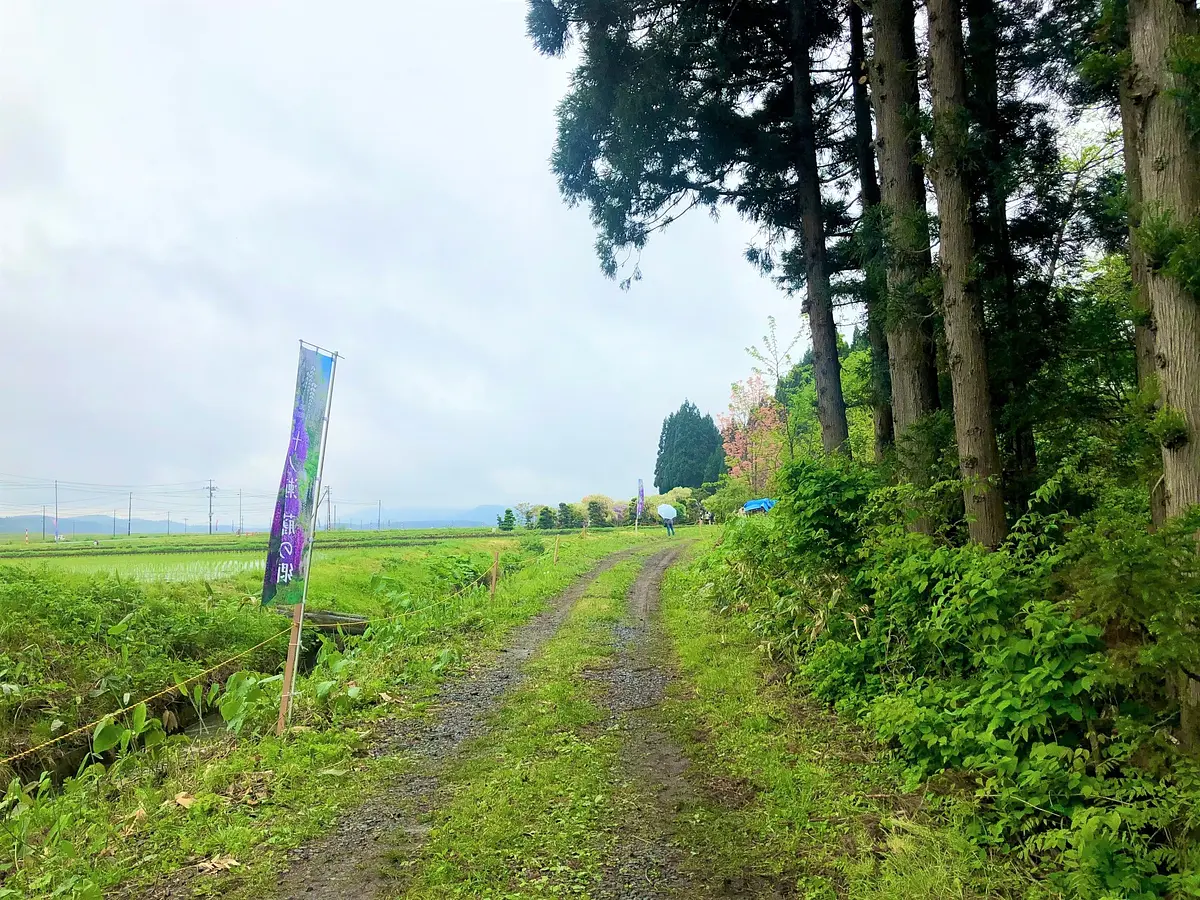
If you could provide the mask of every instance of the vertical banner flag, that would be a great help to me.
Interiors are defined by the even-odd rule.
[[[644,511],[644,494],[643,481],[639,477],[638,482],[638,490],[636,512],[636,517],[639,521]]]
[[[316,497],[321,449],[334,361],[334,357],[301,345],[290,440],[271,530],[261,604],[293,605],[302,602],[307,564],[305,553]]]

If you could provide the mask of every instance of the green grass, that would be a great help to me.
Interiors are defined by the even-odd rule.
[[[482,587],[440,604],[384,589],[379,602],[391,618],[342,652],[327,646],[315,671],[299,680],[293,732],[279,740],[270,733],[279,699],[278,682],[255,685],[246,702],[246,723],[240,736],[227,735],[195,743],[176,736],[154,751],[133,753],[106,767],[96,763],[58,789],[11,789],[0,809],[0,897],[95,897],[120,887],[136,895],[139,888],[184,866],[219,856],[234,856],[240,864],[221,880],[200,878],[200,885],[257,895],[282,863],[284,850],[326,829],[338,813],[398,771],[395,759],[374,759],[362,750],[373,721],[384,716],[419,716],[442,678],[497,648],[509,630],[524,621],[598,559],[621,547],[653,543],[656,537],[623,534],[563,540],[559,566],[546,555],[502,579],[494,602]],[[183,595],[203,585],[150,585],[144,589],[175,591],[180,602],[201,603]],[[68,576],[61,576],[62,605],[77,606]],[[186,809],[173,800],[181,792],[197,799]],[[6,576],[18,582],[31,576],[22,569],[10,569]],[[60,660],[73,651],[64,645],[55,649]]]
[[[99,558],[71,557],[0,564],[0,724],[0,759],[171,685],[178,678],[188,679],[288,628],[287,619],[257,606],[255,596],[261,589],[262,554],[222,554],[147,554]],[[382,615],[390,598],[424,603],[462,587],[491,568],[493,550],[499,551],[506,574],[534,561],[536,554],[520,553],[517,538],[446,542],[419,547],[321,550],[314,555],[308,606],[372,616]],[[286,639],[280,636],[233,666],[271,673],[277,669],[286,650]],[[222,681],[230,672],[222,670],[209,680]],[[55,750],[42,763],[49,766]]]
[[[248,604],[248,597],[226,584],[213,584],[211,596],[204,585],[140,584],[103,576],[68,575],[0,566],[0,747],[0,759],[50,738],[172,684],[176,677],[188,678],[271,637],[286,627],[286,619]],[[274,669],[286,647],[286,638],[280,638],[238,662],[252,669]],[[55,751],[28,762],[51,766]],[[0,765],[0,778],[7,778],[4,765]]]
[[[612,800],[619,740],[616,732],[599,729],[607,714],[592,701],[595,688],[583,678],[585,671],[605,668],[613,652],[613,627],[625,610],[625,597],[640,568],[641,559],[617,564],[593,582],[556,635],[528,666],[528,680],[504,704],[490,733],[448,777],[454,799],[437,813],[427,846],[416,856],[399,847],[396,868],[409,883],[405,898],[501,898],[583,896],[597,881],[614,825]]]
[[[264,532],[239,535],[228,533],[213,534],[197,533],[194,528],[191,533],[126,535],[120,534],[78,535],[60,542],[32,540],[28,545],[23,542],[23,535],[0,534],[0,558],[23,559],[82,557],[90,558],[157,553],[266,552],[268,535]],[[449,541],[472,541],[512,537],[532,533],[552,541],[555,536],[567,539],[580,535],[578,530],[536,530],[530,533],[522,529],[507,533],[490,528],[443,528],[439,529],[407,529],[319,532],[316,539],[318,547],[330,547],[335,549],[418,546]],[[633,532],[631,527],[595,529],[592,535]],[[639,535],[651,537],[660,529],[642,528]]]
[[[1015,869],[988,857],[968,839],[960,817],[970,810],[901,791],[880,749],[775,676],[742,619],[718,613],[696,567],[675,568],[664,580],[662,648],[679,670],[668,703],[651,713],[686,752],[694,795],[675,815],[656,812],[621,768],[621,729],[610,728],[589,673],[612,665],[613,633],[641,561],[635,558],[611,569],[590,586],[556,636],[528,665],[528,678],[499,710],[492,729],[448,775],[449,803],[433,813],[433,827],[423,847],[396,847],[393,864],[409,898],[590,896],[632,820],[634,835],[665,836],[682,849],[700,883],[740,883],[814,900],[837,897],[938,900],[1034,896],[1036,887]],[[439,579],[463,575],[423,549],[404,548],[404,556],[362,557],[340,575],[330,570],[329,590],[357,591],[365,569],[376,573],[372,597],[389,619],[342,650],[327,644],[313,673],[299,680],[293,731],[280,740],[270,733],[278,700],[278,682],[254,685],[246,697],[244,730],[196,742],[177,737],[151,753],[137,752],[85,770],[58,789],[11,791],[0,812],[0,900],[12,897],[92,898],[121,891],[133,897],[182,868],[221,858],[239,863],[222,875],[185,874],[202,893],[256,897],[267,891],[288,849],[328,829],[340,812],[412,767],[404,758],[375,758],[366,751],[375,720],[424,716],[442,678],[499,649],[508,633],[601,557],[619,548],[658,549],[661,535],[611,535],[564,542],[558,567],[544,555],[507,575],[493,602],[483,588],[437,603]],[[143,589],[181,592],[179,600],[195,585],[147,585]]]
[[[671,570],[664,583],[663,621],[682,676],[661,715],[694,763],[692,775],[708,798],[679,817],[678,834],[714,879],[760,879],[806,898],[894,898],[900,900],[1024,897],[1031,884],[985,857],[953,820],[935,822],[920,813],[924,795],[902,796],[878,748],[773,676],[742,619],[719,614],[694,569]]]
[[[43,570],[59,573],[105,575],[146,582],[169,581],[211,581],[229,579],[247,573],[253,573],[261,579],[265,564],[265,553],[257,551],[240,551],[180,553],[146,553],[100,556],[77,555],[2,561],[14,564],[18,563],[33,571]]]

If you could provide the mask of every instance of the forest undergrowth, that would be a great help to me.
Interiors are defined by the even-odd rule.
[[[949,527],[931,535],[912,530],[913,521],[940,490],[890,486],[876,470],[844,460],[794,462],[780,472],[780,505],[768,516],[735,520],[702,566],[714,604],[751,622],[764,650],[814,696],[865,725],[903,761],[909,786],[941,795],[970,798],[975,810],[971,839],[1039,870],[1049,885],[1074,897],[1200,897],[1200,770],[1181,721],[1179,689],[1199,666],[1195,632],[1200,623],[1200,567],[1191,517],[1154,531],[1146,526],[1143,498],[1076,470],[1064,470],[1035,492],[1028,511],[994,552],[964,540]]]

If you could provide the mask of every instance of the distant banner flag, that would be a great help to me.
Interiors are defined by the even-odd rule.
[[[334,361],[334,357],[302,345],[300,356],[289,446],[278,495],[270,537],[262,598],[262,604],[293,605],[302,601],[306,570],[305,550],[316,497],[321,448]]]
[[[636,516],[639,520],[644,512],[644,493],[643,480],[638,478],[638,493],[636,511]]]

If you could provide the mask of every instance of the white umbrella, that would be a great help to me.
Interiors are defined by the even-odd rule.
[[[673,519],[677,517],[677,513],[674,507],[668,504],[664,504],[657,507],[657,511],[661,518],[666,519]]]

